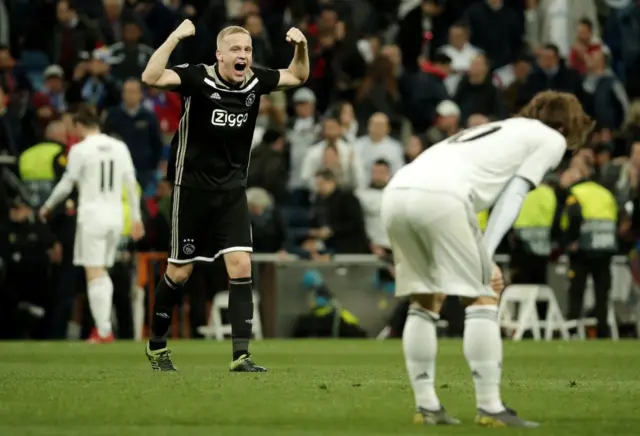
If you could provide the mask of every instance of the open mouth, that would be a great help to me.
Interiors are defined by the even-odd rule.
[[[234,68],[235,72],[239,73],[243,73],[245,70],[247,66],[247,63],[245,62],[238,62],[234,64]]]

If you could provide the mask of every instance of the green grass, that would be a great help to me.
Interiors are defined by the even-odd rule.
[[[601,342],[505,343],[503,398],[526,418],[541,421],[544,425],[538,430],[483,429],[473,426],[474,408],[472,384],[459,341],[440,342],[437,383],[440,399],[452,414],[463,420],[463,425],[455,428],[426,428],[412,425],[413,399],[405,372],[399,341],[265,341],[252,346],[257,362],[271,368],[268,374],[228,374],[229,343],[173,341],[174,361],[181,371],[179,375],[152,373],[140,343],[122,342],[110,345],[92,346],[81,343],[0,343],[0,436],[92,436],[235,435],[312,436],[329,435],[360,436],[432,434],[476,435],[485,433],[600,436],[640,434],[640,343],[633,341],[615,343]]]

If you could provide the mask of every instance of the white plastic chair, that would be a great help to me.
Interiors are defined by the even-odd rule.
[[[513,332],[512,339],[518,341],[522,339],[524,333],[529,329],[532,333],[534,340],[541,340],[541,328],[545,329],[545,340],[549,341],[553,339],[553,331],[559,330],[563,340],[569,340],[568,326],[561,312],[554,291],[547,285],[511,285],[504,290],[501,297],[499,309],[499,319],[501,327],[505,328]],[[536,302],[546,302],[548,306],[546,319],[540,320],[537,313]],[[515,304],[519,304],[517,316],[513,317],[513,311]]]
[[[219,341],[223,341],[226,335],[231,335],[231,325],[222,323],[221,311],[229,308],[229,291],[220,291],[214,296],[211,308],[208,325],[198,327],[198,332],[208,339],[214,338]],[[253,290],[253,298],[254,306],[252,330],[255,339],[259,340],[263,339],[262,326],[259,310],[259,305],[260,299],[257,292]]]

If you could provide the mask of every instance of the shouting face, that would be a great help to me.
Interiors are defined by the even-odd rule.
[[[252,43],[250,35],[245,31],[239,31],[220,36],[216,55],[220,73],[225,80],[234,83],[241,83],[252,64]]]

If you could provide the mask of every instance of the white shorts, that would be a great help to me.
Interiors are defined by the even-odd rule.
[[[428,294],[439,293],[471,298],[496,295],[489,285],[492,271],[492,263],[482,240],[482,234],[478,227],[475,214],[471,206],[452,194],[407,188],[386,189],[383,197],[381,215],[390,240],[395,263],[396,275],[396,295],[402,297],[414,294]]]
[[[115,261],[120,240],[120,235],[122,230],[122,226],[104,227],[97,227],[78,223],[76,230],[74,248],[74,265],[86,267],[104,267],[108,268],[112,267]]]

